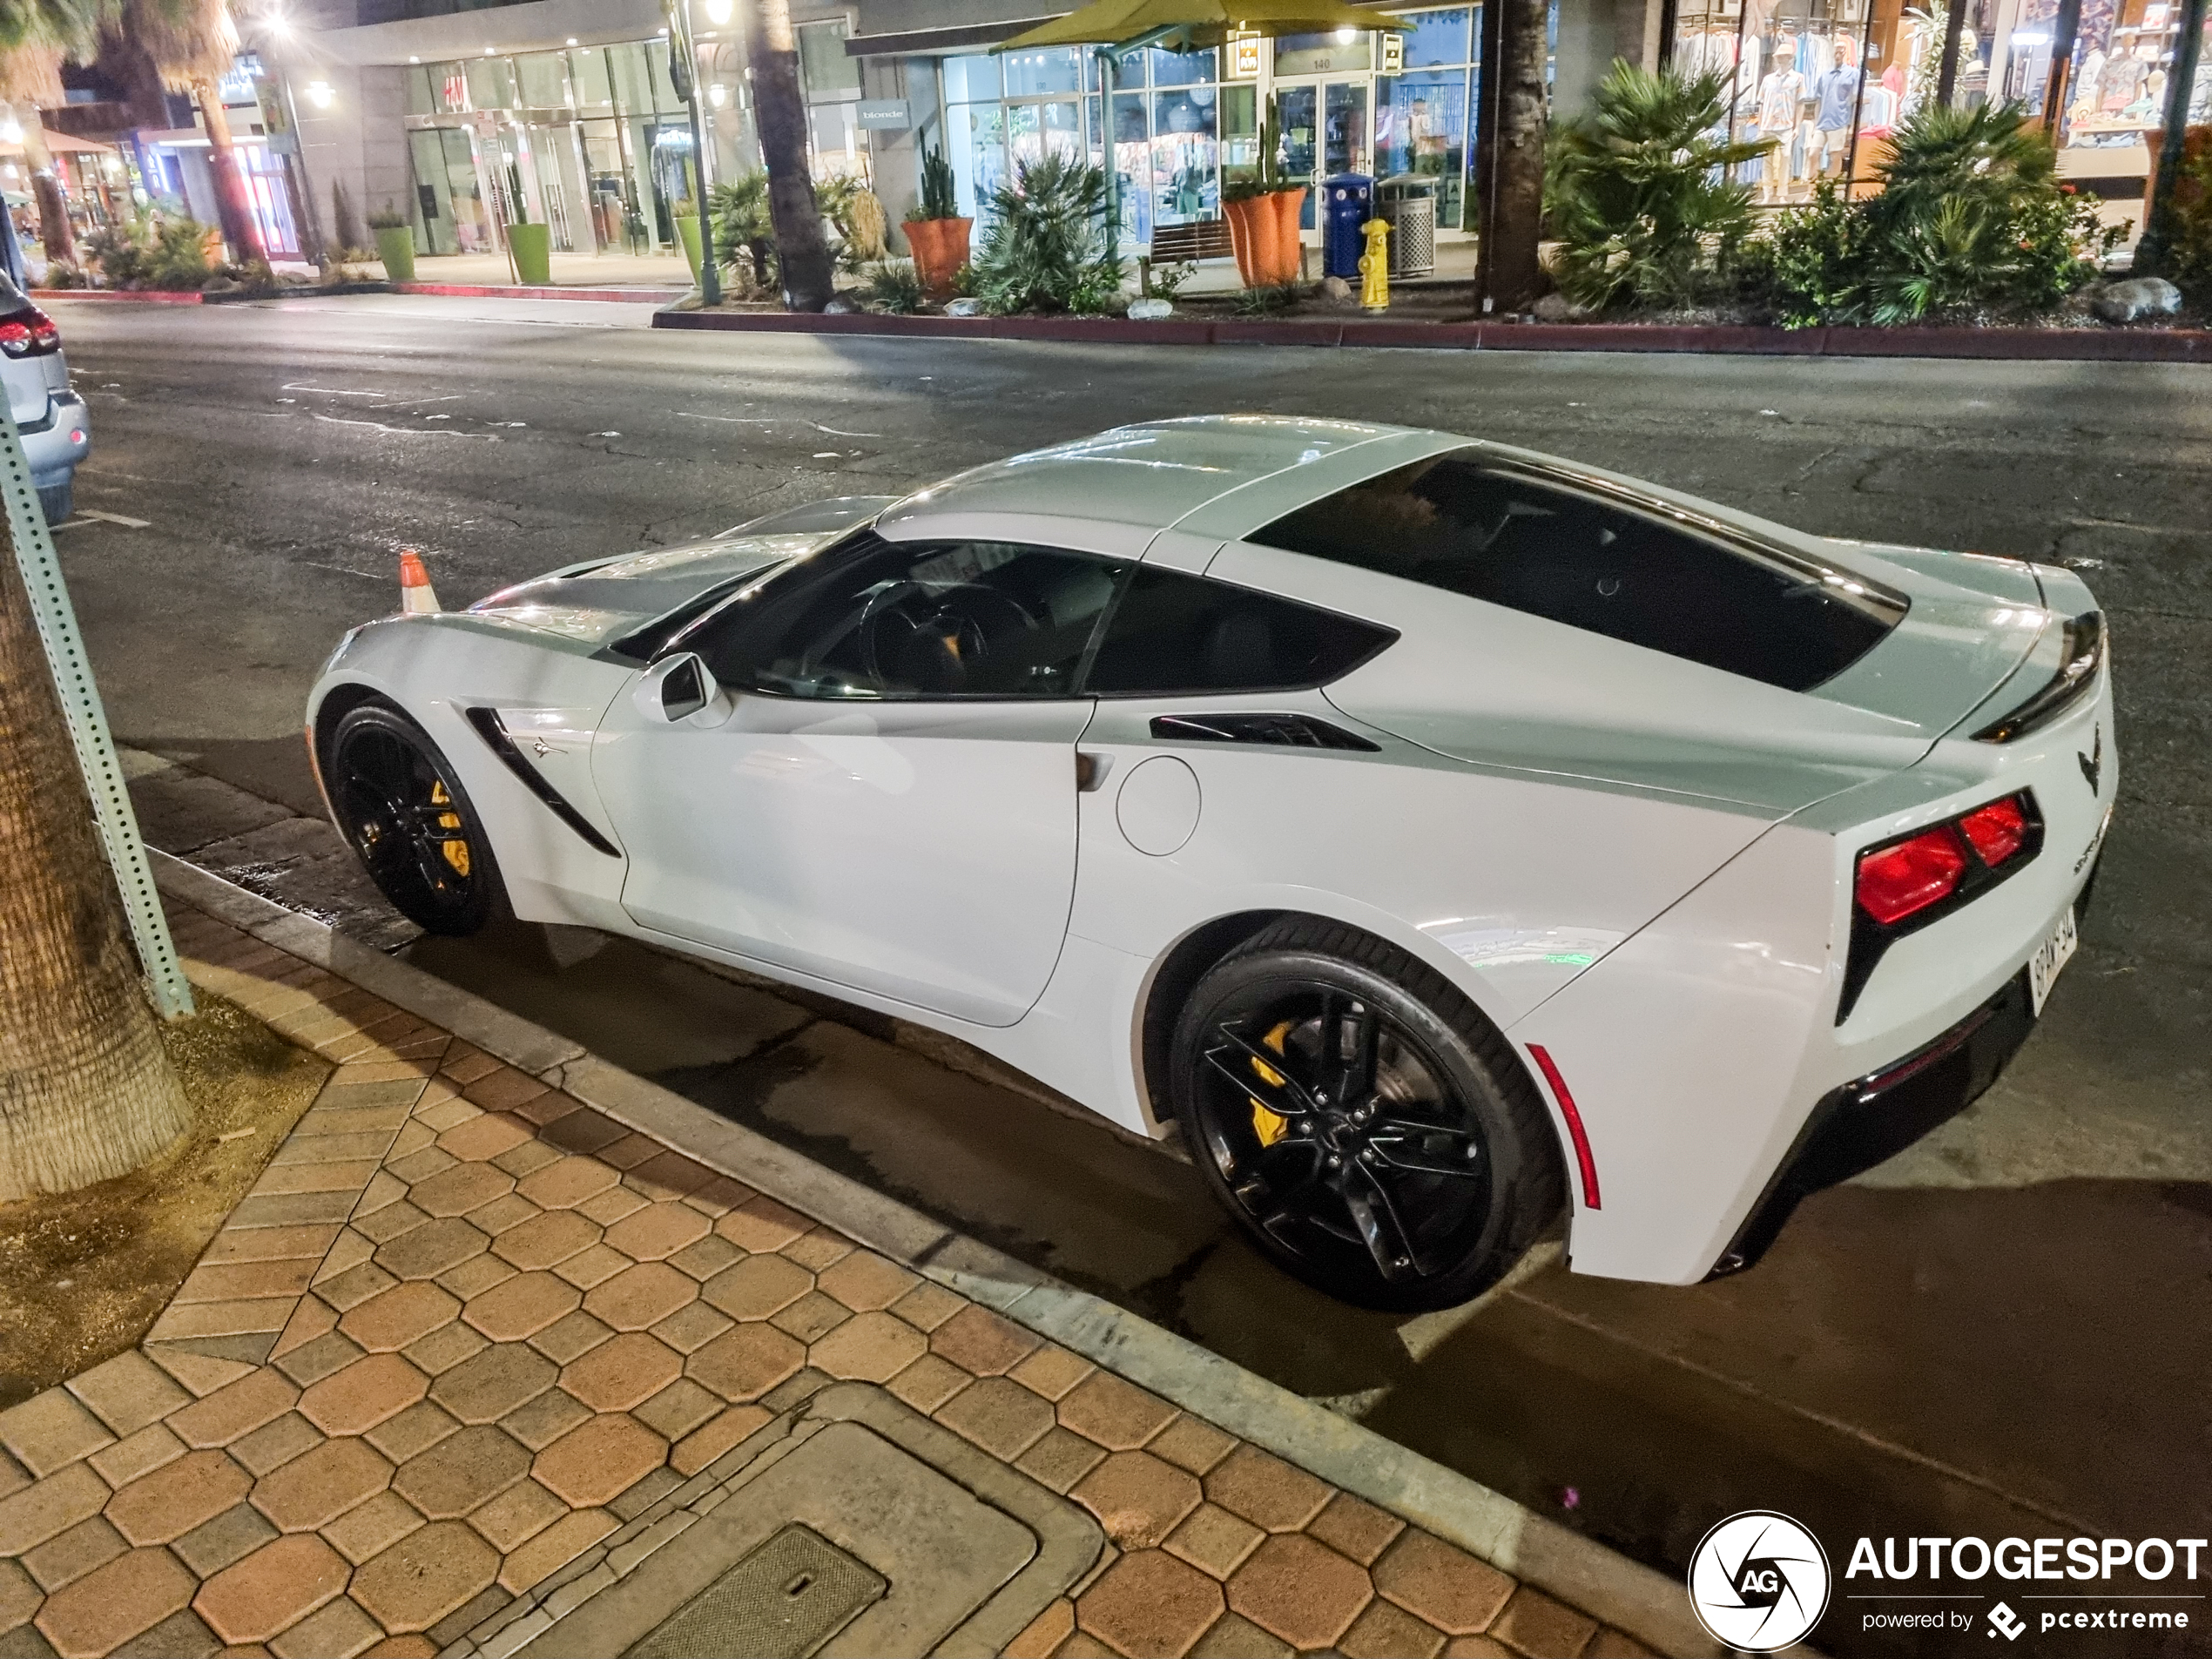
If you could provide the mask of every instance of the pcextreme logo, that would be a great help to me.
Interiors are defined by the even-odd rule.
[[[1733,1514],[1710,1529],[1691,1558],[1687,1583],[1691,1606],[1708,1633],[1725,1647],[1749,1653],[1773,1653],[1799,1642],[1813,1629],[1828,1606],[1831,1574],[1824,1551],[1815,1535],[1796,1521],[1775,1512],[1755,1510]]]

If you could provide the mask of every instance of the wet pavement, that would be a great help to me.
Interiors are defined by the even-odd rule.
[[[1507,438],[1649,475],[1831,533],[2020,552],[2076,563],[2114,618],[2124,792],[2082,950],[2013,1069],[1979,1106],[1899,1159],[1804,1205],[1768,1260],[1742,1278],[1685,1291],[1575,1278],[1543,1261],[1474,1308],[1407,1321],[1342,1310],[1279,1278],[1230,1237],[1187,1167],[989,1078],[922,1033],[614,943],[562,965],[536,934],[408,947],[419,963],[975,1234],[1099,1291],[1654,1565],[1678,1566],[1713,1520],[1752,1505],[1793,1514],[1837,1548],[1866,1534],[2200,1536],[2212,1532],[2212,1135],[2208,1134],[2212,894],[2212,606],[2203,585],[2212,541],[2212,371],[2129,367],[1076,348],[790,340],[671,344],[596,306],[504,307],[494,321],[455,302],[374,300],[155,319],[63,316],[81,385],[113,383],[80,502],[155,522],[144,532],[94,525],[61,538],[111,705],[125,740],[185,763],[140,782],[169,838],[246,869],[287,902],[358,912],[312,834],[190,780],[202,773],[302,813],[314,810],[295,734],[300,694],[340,629],[388,604],[391,550],[422,544],[448,603],[589,552],[669,541],[812,496],[887,489],[1114,420],[1229,407],[1386,416]],[[1878,1649],[1831,1619],[1821,1640],[1838,1653]]]

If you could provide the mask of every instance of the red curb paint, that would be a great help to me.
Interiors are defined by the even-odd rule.
[[[2212,363],[2212,331],[1906,327],[1895,328],[1817,327],[1797,331],[1736,326],[1690,327],[1624,324],[1425,323],[1359,319],[1340,321],[1171,319],[1141,324],[1114,319],[897,317],[860,314],[835,316],[783,313],[715,314],[663,310],[653,316],[652,327],[711,331],[934,335],[1131,344],[1217,344],[1549,352],[1655,352],[1804,356],[1918,357],[2002,361],[2095,361]]]
[[[664,305],[688,293],[689,289],[537,287],[449,284],[415,282],[391,284],[391,292],[455,297],[596,300]]]
[[[179,305],[202,304],[204,297],[199,292],[135,291],[35,288],[28,291],[30,298],[41,301],[86,300]]]

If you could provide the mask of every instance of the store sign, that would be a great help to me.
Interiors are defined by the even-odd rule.
[[[1395,32],[1384,32],[1379,36],[1380,53],[1378,72],[1385,76],[1399,76],[1404,71],[1404,36]]]
[[[857,125],[863,130],[903,131],[911,128],[912,123],[909,99],[871,99],[862,98],[855,106]]]
[[[1239,79],[1257,78],[1259,73],[1261,38],[1258,34],[1240,33],[1231,36],[1228,43],[1230,52],[1230,77]]]

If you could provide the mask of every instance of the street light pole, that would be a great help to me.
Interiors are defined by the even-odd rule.
[[[688,106],[693,147],[691,158],[700,241],[699,285],[703,304],[718,307],[722,297],[707,192],[705,133],[699,97],[697,49],[691,21],[691,0],[669,0],[671,46],[671,79]]]

